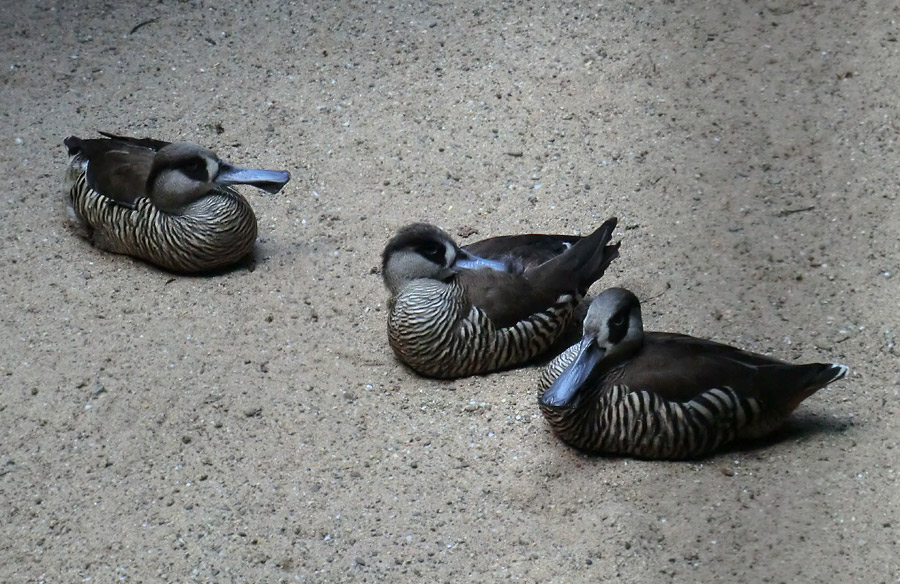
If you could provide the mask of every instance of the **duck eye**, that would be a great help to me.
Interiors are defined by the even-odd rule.
[[[435,242],[428,242],[419,246],[417,250],[420,254],[429,260],[436,263],[443,263],[444,257],[444,246]]]
[[[618,312],[610,319],[608,323],[611,328],[616,328],[624,326],[626,320],[626,316],[624,312]]]
[[[192,158],[184,163],[180,168],[185,175],[192,179],[200,181],[207,181],[209,177],[207,175],[207,166],[205,160],[201,158]]]

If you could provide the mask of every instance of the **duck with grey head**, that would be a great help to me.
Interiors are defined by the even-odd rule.
[[[826,385],[845,377],[849,370],[846,365],[817,363],[795,365],[700,338],[679,334],[643,331],[640,302],[633,293],[620,287],[601,292],[592,302],[585,319],[583,339],[553,360],[544,372],[538,395],[540,408],[555,433],[564,441],[582,450],[655,459],[681,459],[703,457],[736,439],[762,437],[780,427],[801,402]]]
[[[388,243],[382,255],[382,276],[390,293],[388,331],[390,345],[400,360],[422,375],[441,378],[454,378],[485,373],[520,365],[538,356],[554,344],[573,322],[574,310],[589,287],[603,275],[609,265],[618,255],[619,244],[609,245],[617,221],[613,217],[588,236],[528,234],[490,238],[461,248],[446,232],[430,224],[418,223],[404,227]]]
[[[129,138],[101,132],[105,139],[82,139],[72,136],[64,141],[71,159],[66,179],[70,214],[78,231],[99,248],[115,253],[134,256],[170,271],[181,273],[200,273],[225,268],[248,256],[254,245],[257,233],[257,220],[250,205],[231,185],[251,185],[275,194],[290,180],[289,172],[239,168],[218,158],[212,151],[191,143]]]

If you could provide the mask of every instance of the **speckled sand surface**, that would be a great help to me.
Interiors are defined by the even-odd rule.
[[[900,582],[900,420],[897,334],[900,330],[900,158],[900,14],[896,2],[594,2],[557,6],[553,3],[193,2],[6,2],[0,21],[0,165],[5,185],[0,201],[0,372],[0,581],[5,582],[713,582]],[[583,456],[556,441],[536,409],[534,367],[448,383],[417,378],[395,361],[385,342],[385,295],[378,269],[383,244],[400,225],[431,220],[452,232],[478,230],[467,241],[511,232],[587,232],[611,214],[619,217],[622,254],[599,286],[628,285],[644,299],[647,328],[687,332],[793,360],[849,363],[853,374],[805,402],[776,440],[693,463],[659,463]],[[201,143],[237,164],[291,170],[294,180],[277,196],[245,190],[259,217],[258,264],[215,277],[175,277],[138,261],[97,251],[64,227],[64,137],[99,130]]]

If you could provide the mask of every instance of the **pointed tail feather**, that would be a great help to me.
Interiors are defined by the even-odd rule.
[[[576,289],[583,295],[590,286],[602,276],[612,261],[618,257],[619,242],[608,246],[617,223],[617,218],[610,218],[591,234],[582,238],[565,252],[539,266],[528,271],[527,277],[533,282],[540,282],[558,289],[558,294]]]
[[[787,406],[786,411],[790,412],[797,408],[801,402],[819,390],[832,383],[845,377],[849,371],[849,367],[842,364],[820,364],[799,365],[798,367],[809,370],[808,376],[798,388],[796,393],[787,400]]]
[[[849,373],[850,369],[847,365],[839,364],[835,363],[831,365],[830,369],[836,373],[830,380],[826,382],[826,385],[843,378]]]
[[[619,257],[619,252],[620,242],[610,245],[606,245],[597,249],[591,260],[578,272],[580,277],[579,290],[583,295],[591,285],[602,277],[612,261]]]
[[[64,141],[64,145],[66,146],[69,156],[73,156],[81,152],[83,145],[83,140],[77,137],[73,136],[68,136]]]
[[[822,388],[837,380],[844,378],[849,373],[849,367],[842,364],[822,364],[820,370],[813,376],[809,380],[808,387],[818,389]]]

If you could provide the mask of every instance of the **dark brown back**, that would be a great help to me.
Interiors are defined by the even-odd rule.
[[[132,208],[138,198],[147,196],[147,182],[156,152],[160,148],[169,143],[157,140],[126,138],[100,132],[111,138],[82,140],[74,137],[65,140],[71,154],[76,154],[88,162],[87,173],[87,182],[89,187],[104,196]]]
[[[486,239],[462,247],[465,251],[480,257],[501,261],[512,258],[521,264],[522,270],[538,266],[563,253],[582,238],[582,236],[566,235],[525,234],[521,235],[500,236]]]
[[[553,305],[564,294],[583,294],[591,284],[601,277],[611,261],[618,256],[618,245],[608,245],[617,220],[611,219],[587,237],[536,234],[498,237],[478,242],[464,248],[468,252],[488,258],[506,261],[521,268],[509,273],[486,269],[461,271],[456,278],[463,287],[470,302],[484,311],[500,327],[510,326]]]
[[[772,406],[794,401],[796,396],[810,393],[833,380],[832,365],[819,363],[796,365],[708,340],[673,333],[647,332],[642,349],[621,364],[602,374],[604,386],[625,384],[633,391],[644,390],[655,393],[666,399],[683,402],[688,401],[705,391],[714,388],[730,387],[741,395],[760,399]]]

